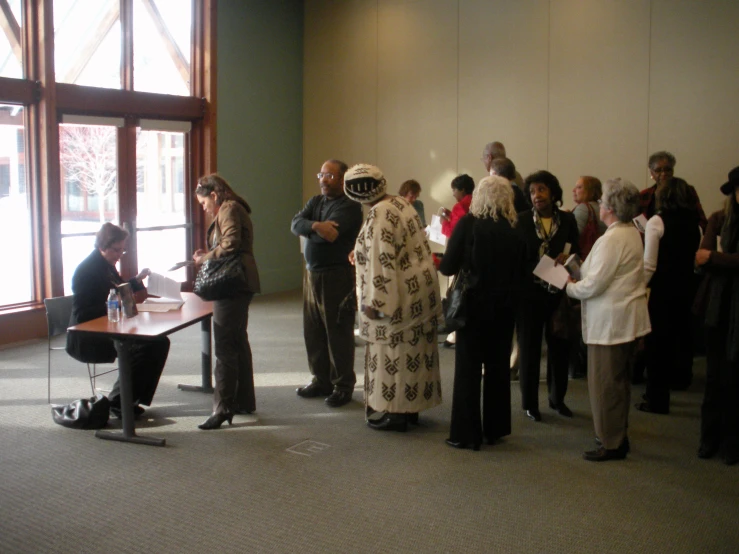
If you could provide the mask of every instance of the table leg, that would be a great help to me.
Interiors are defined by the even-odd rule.
[[[165,439],[150,437],[141,437],[136,435],[133,408],[133,399],[131,365],[131,359],[128,341],[124,340],[115,340],[115,345],[118,355],[122,427],[122,432],[100,430],[96,431],[95,436],[100,439],[111,440],[158,446],[165,446]]]
[[[212,393],[214,390],[212,384],[212,356],[211,341],[212,316],[201,321],[201,386],[182,384],[178,384],[178,388],[182,391]]]

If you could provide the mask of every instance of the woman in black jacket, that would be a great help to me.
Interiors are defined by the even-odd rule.
[[[516,305],[520,291],[526,258],[524,241],[514,229],[517,220],[514,204],[514,195],[510,184],[504,177],[492,176],[483,179],[474,190],[469,214],[463,217],[454,229],[439,269],[443,275],[454,275],[464,268],[470,269],[475,285],[467,291],[468,312],[465,326],[457,332],[454,385],[450,436],[446,441],[451,447],[479,449],[484,436],[489,445],[511,432],[510,359]],[[485,368],[483,379],[483,407],[481,420],[480,400],[481,376],[483,364]]]
[[[701,459],[713,457],[722,448],[726,465],[733,465],[739,462],[739,166],[729,172],[729,181],[721,186],[721,192],[728,196],[725,209],[711,214],[701,246],[695,256],[695,263],[705,271],[708,285],[704,305],[705,309],[704,318],[706,338],[707,372],[705,393],[701,413],[701,439],[698,455]],[[720,239],[721,252],[717,251],[717,243]]]
[[[91,253],[76,269],[72,278],[73,308],[69,324],[71,326],[105,316],[107,311],[106,301],[111,288],[124,283],[115,266],[123,254],[129,233],[125,230],[109,222],[103,225],[96,235],[95,248]],[[167,358],[170,344],[169,339],[163,337],[152,341],[129,341],[134,412],[137,417],[145,412],[139,404],[150,405]],[[84,363],[109,363],[115,361],[117,353],[113,339],[89,336],[74,332],[67,334],[66,351],[74,358]],[[113,415],[121,418],[119,379],[108,396]],[[143,289],[142,279],[149,275],[149,270],[145,269],[128,281],[135,292]]]
[[[572,417],[572,412],[564,403],[568,382],[569,340],[558,337],[552,331],[550,323],[553,314],[563,299],[563,291],[540,280],[532,272],[544,254],[562,264],[569,254],[579,253],[579,235],[574,214],[559,210],[562,199],[562,190],[557,178],[548,171],[542,170],[529,175],[525,180],[526,192],[532,200],[532,209],[518,213],[519,222],[517,228],[527,246],[527,264],[523,296],[516,322],[519,346],[520,382],[523,408],[529,418],[535,421],[541,421],[538,401],[542,332],[547,340],[547,380],[550,407],[563,416]]]

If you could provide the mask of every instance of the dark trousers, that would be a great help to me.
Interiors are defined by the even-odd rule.
[[[646,396],[651,407],[658,411],[669,411],[670,387],[683,388],[689,386],[692,380],[693,346],[693,320],[690,303],[681,298],[658,296],[654,292],[650,298],[649,309],[652,331],[645,339],[645,356],[647,371],[647,381]]]
[[[355,275],[353,266],[349,266],[330,270],[317,272],[306,271],[303,285],[304,305],[303,314],[304,334],[309,366],[314,382],[326,388],[333,386],[337,390],[352,391],[356,382],[356,376],[354,370],[354,338],[355,302],[343,302],[352,293],[355,286]]]
[[[470,320],[465,327],[457,331],[454,383],[450,432],[450,440],[470,445],[481,444],[483,437],[489,442],[511,433],[510,358],[514,325],[514,315],[511,309],[496,309],[496,319],[487,321]],[[482,382],[482,419],[480,406],[481,378]]]
[[[522,399],[522,409],[527,410],[538,409],[538,398],[540,371],[542,334],[546,337],[547,344],[547,383],[549,394],[549,401],[556,406],[563,402],[568,386],[568,369],[570,350],[570,341],[554,336],[548,324],[551,316],[561,300],[560,294],[550,294],[542,288],[541,292],[537,291],[524,301],[518,311],[516,322],[516,329],[519,345],[519,377]]]
[[[730,362],[726,355],[726,348],[728,320],[726,324],[716,328],[706,328],[705,341],[706,346],[707,368],[705,392],[701,410],[701,443],[709,447],[718,447],[723,443],[725,449],[732,454],[739,453],[739,362]]]
[[[256,411],[252,356],[247,330],[249,306],[254,293],[245,293],[231,298],[215,301],[213,305],[213,321],[216,362],[214,373],[215,383],[213,399],[213,413],[223,413],[239,409],[251,412]]]
[[[170,342],[168,338],[164,337],[156,340],[148,341],[136,341],[128,343],[131,368],[132,396],[134,404],[150,405],[154,395],[169,352]],[[117,379],[108,397],[114,407],[120,406],[120,383]]]

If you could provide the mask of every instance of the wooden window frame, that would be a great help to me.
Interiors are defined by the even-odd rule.
[[[197,176],[216,171],[216,26],[217,0],[192,0],[192,34],[190,63],[191,97],[135,91],[133,79],[133,0],[120,0],[121,36],[121,89],[106,89],[55,82],[53,0],[23,0],[24,24],[20,30],[24,75],[24,79],[0,78],[0,103],[21,104],[25,107],[25,139],[27,187],[30,193],[33,252],[34,301],[0,308],[0,345],[45,336],[46,330],[43,299],[64,294],[62,274],[60,174],[59,151],[59,122],[61,113],[123,117],[127,123],[119,131],[119,180],[136,179],[135,133],[138,119],[159,119],[191,122],[192,128],[185,141],[185,170],[186,214],[191,224],[187,247],[192,249],[204,246],[205,219],[193,198]],[[121,269],[124,275],[131,271],[132,264],[123,262]]]

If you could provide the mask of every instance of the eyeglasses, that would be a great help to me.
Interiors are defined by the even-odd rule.
[[[318,174],[317,172],[317,177],[319,180],[325,177],[326,178],[330,180],[337,176],[331,173],[327,173],[319,172]]]
[[[652,169],[652,172],[659,174],[660,173],[672,173],[675,169],[671,167],[662,167],[660,168],[656,168]]]

